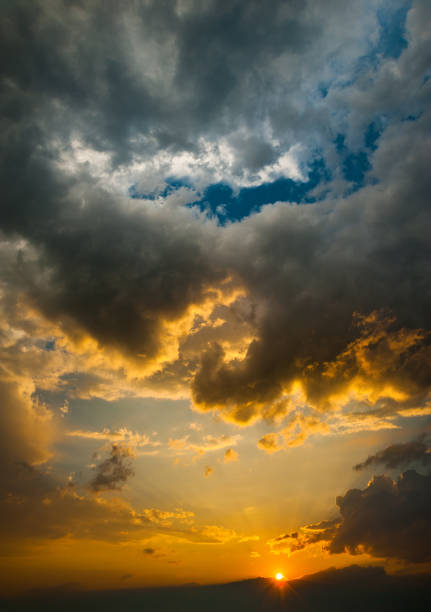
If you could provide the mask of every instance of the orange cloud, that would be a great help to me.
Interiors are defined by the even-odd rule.
[[[124,427],[117,430],[110,430],[109,428],[105,428],[101,431],[73,430],[66,432],[66,435],[70,437],[77,437],[96,440],[105,440],[116,443],[123,442],[134,449],[134,450],[146,447],[159,447],[161,443],[152,439],[147,435],[132,431]],[[153,454],[158,451],[152,451]]]
[[[223,460],[225,463],[238,461],[238,454],[234,449],[230,448],[225,451]]]
[[[427,372],[431,366],[431,350],[427,342],[427,333],[420,329],[410,329],[399,327],[395,318],[384,311],[376,311],[366,316],[356,313],[353,318],[355,337],[331,360],[311,360],[312,351],[310,346],[310,358],[297,359],[287,375],[283,375],[283,361],[272,368],[277,375],[268,375],[258,384],[248,380],[252,373],[249,368],[257,369],[258,363],[251,358],[261,347],[259,341],[252,342],[246,355],[240,359],[229,359],[221,345],[215,342],[203,353],[200,366],[192,382],[192,389],[195,408],[202,410],[217,409],[225,420],[241,425],[252,423],[259,419],[280,421],[301,406],[311,408],[315,415],[315,432],[320,428],[322,434],[327,426],[318,424],[322,419],[316,414],[341,411],[354,401],[374,405],[383,400],[395,402],[401,410],[404,404],[415,400],[422,405],[427,402],[428,382]],[[301,443],[305,438],[303,432],[291,441],[291,445]],[[311,432],[314,424],[309,420],[306,429]]]
[[[283,447],[278,443],[278,434],[274,433],[270,433],[263,436],[258,442],[258,447],[266,452],[270,454],[277,452]]]

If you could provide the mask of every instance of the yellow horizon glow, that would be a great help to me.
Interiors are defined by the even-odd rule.
[[[284,579],[284,575],[281,572],[277,572],[275,576],[276,580],[279,581]]]

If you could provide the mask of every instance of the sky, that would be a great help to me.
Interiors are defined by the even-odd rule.
[[[281,573],[289,579],[331,567],[382,565],[389,573],[431,571],[431,261],[430,252],[431,4],[425,0],[228,0],[104,0],[2,1],[1,18],[0,391],[0,471],[1,594],[72,584],[88,589],[223,582]]]

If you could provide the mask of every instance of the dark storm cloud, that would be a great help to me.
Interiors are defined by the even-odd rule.
[[[391,558],[414,563],[425,563],[431,560],[431,475],[422,475],[413,470],[408,470],[396,482],[386,476],[377,476],[363,489],[350,489],[342,496],[337,497],[336,502],[342,518],[306,526],[294,533],[280,536],[268,541],[268,545],[274,554],[284,553],[291,554],[319,542],[325,542],[324,548],[332,554],[348,553],[354,555],[366,553],[379,558]]]
[[[52,271],[47,284],[41,287],[36,279],[33,289],[45,312],[56,318],[70,317],[72,325],[77,325],[101,342],[145,360],[157,355],[161,321],[174,319],[184,313],[189,305],[203,300],[210,286],[222,280],[226,272],[211,262],[206,251],[214,239],[210,231],[195,222],[188,211],[150,210],[123,210],[116,207],[107,194],[99,193],[97,199],[89,209],[78,214],[78,219],[62,220],[63,214],[59,213],[57,232],[44,237],[43,248]]]
[[[259,338],[251,343],[245,361],[227,363],[221,346],[215,345],[204,354],[193,388],[197,403],[221,406],[227,402],[248,404],[238,419],[247,421],[257,401],[271,401],[280,394],[284,383],[300,378],[304,383],[309,400],[319,403],[333,393],[342,393],[352,381],[360,377],[372,388],[383,387],[383,380],[407,393],[421,396],[431,383],[429,336],[419,329],[429,329],[431,308],[428,271],[431,254],[425,228],[431,224],[428,203],[431,186],[426,169],[430,144],[419,126],[412,127],[413,142],[407,143],[406,134],[390,130],[375,157],[375,170],[386,169],[379,187],[369,187],[340,202],[301,207],[278,205],[267,207],[258,215],[226,228],[222,245],[260,307]],[[368,314],[375,312],[369,317],[354,316],[354,312]],[[389,172],[386,165],[390,159],[394,165]]]
[[[367,51],[367,36],[378,27],[377,19],[363,0],[350,7],[339,0],[327,1],[323,11],[312,2],[272,0],[266,3],[237,0],[226,5],[214,1],[202,3],[163,1],[117,3],[93,0],[89,2],[25,2],[3,3],[1,22],[2,111],[11,125],[7,135],[8,141],[16,144],[20,134],[25,137],[23,144],[53,145],[67,147],[72,138],[77,137],[96,150],[109,153],[113,166],[129,163],[132,159],[150,159],[160,151],[199,151],[201,135],[212,142],[225,135],[236,151],[235,173],[241,175],[244,168],[259,169],[300,141],[322,146],[325,139],[331,139],[331,113],[315,99],[320,79],[340,77],[327,69],[335,64],[334,55],[339,59],[338,70],[350,69],[356,56]],[[344,101],[337,98],[334,102],[337,112]],[[350,21],[349,33],[345,27],[346,18]],[[309,74],[304,80],[304,64]]]
[[[165,203],[121,199],[109,190],[86,162],[69,168],[61,155],[71,152],[73,138],[108,156],[114,169],[133,160],[147,160],[162,152],[197,150],[200,135],[212,142],[225,135],[238,153],[237,165],[255,169],[274,160],[273,147],[263,135],[266,119],[282,141],[281,151],[298,142],[291,134],[312,134],[322,124],[328,148],[334,135],[325,119],[329,109],[307,110],[301,123],[298,102],[307,96],[308,86],[301,76],[305,61],[312,77],[335,42],[353,56],[361,48],[359,28],[347,43],[344,23],[345,3],[332,1],[321,10],[312,2],[235,2],[231,5],[160,2],[118,4],[104,3],[10,3],[2,7],[2,144],[1,175],[3,187],[0,220],[3,231],[33,244],[37,257],[29,261],[24,245],[8,282],[15,291],[24,291],[33,304],[77,341],[89,335],[100,349],[113,349],[131,359],[143,377],[148,363],[160,363],[171,340],[163,325],[177,321],[192,306],[211,298],[212,290],[227,278],[247,292],[253,311],[253,335],[244,359],[232,358],[218,340],[202,347],[200,358],[187,359],[180,351],[168,371],[192,382],[193,399],[203,408],[228,407],[232,418],[243,423],[259,413],[263,404],[276,400],[296,379],[302,380],[308,401],[324,406],[332,394],[343,394],[356,379],[366,380],[378,396],[393,387],[403,396],[424,399],[431,380],[428,330],[430,326],[429,245],[429,111],[414,122],[395,123],[386,129],[373,156],[373,172],[379,181],[344,199],[300,207],[276,203],[241,223],[221,228],[190,209]],[[376,77],[376,97],[370,96],[370,115],[384,103],[382,81],[396,92],[410,87],[410,79],[421,75],[423,52],[414,41],[400,58],[400,87],[386,73]],[[338,91],[334,110],[349,102],[355,124],[363,125],[364,101],[359,87],[348,93]],[[354,3],[360,19],[351,21],[357,29],[368,23],[363,3]],[[252,135],[234,133],[240,123],[259,126]],[[413,23],[420,38],[422,18]],[[419,97],[424,102],[428,90],[424,85]]]
[[[114,443],[111,447],[109,457],[96,466],[96,474],[90,484],[90,488],[95,492],[114,490],[120,490],[129,478],[134,475],[134,470],[132,466],[133,455],[129,448]]]
[[[87,142],[97,149],[112,152],[115,163],[126,162],[135,152],[152,154],[160,147],[193,148],[197,138],[209,121],[220,130],[226,121],[230,124],[240,112],[244,119],[251,115],[263,85],[259,72],[264,63],[289,49],[300,54],[318,33],[318,20],[304,15],[306,3],[274,1],[268,3],[236,1],[228,5],[212,2],[196,5],[172,2],[125,3],[120,9],[117,3],[96,1],[85,2],[19,2],[3,4],[1,66],[6,90],[5,109],[12,121],[19,121],[28,110],[46,111],[45,104],[51,108],[59,137],[78,128]],[[141,134],[146,140],[140,145],[136,137]],[[61,124],[66,117],[74,123]]]
[[[391,445],[373,455],[370,455],[365,461],[354,466],[355,470],[359,471],[371,466],[376,466],[380,465],[390,469],[395,469],[401,467],[405,467],[413,463],[420,463],[424,466],[431,465],[431,449],[427,443],[424,435],[418,439],[405,443]]]
[[[428,562],[431,558],[431,475],[422,475],[410,469],[395,482],[385,476],[375,477],[364,490],[354,489],[350,490],[343,496],[336,498],[343,519],[329,546],[330,553],[340,553],[344,551],[356,554],[362,550],[376,557],[392,557],[413,562]]]
[[[241,103],[242,110],[252,114],[253,105],[261,103],[256,94],[262,94],[263,83],[259,84],[257,70],[267,61],[290,49],[299,54],[309,45],[318,33],[318,23],[304,19],[307,4],[295,1],[285,3],[274,0],[264,4],[258,1],[244,2],[236,0],[227,6],[216,2],[208,2],[202,10],[192,11],[181,27],[179,39],[179,60],[176,82],[179,87],[186,85],[191,109],[204,120],[212,120],[218,115],[229,121],[234,118],[230,113],[227,117],[223,112],[228,104],[238,107],[240,96],[247,92],[249,98]]]

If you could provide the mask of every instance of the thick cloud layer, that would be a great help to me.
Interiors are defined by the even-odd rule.
[[[144,379],[160,392],[191,388],[195,404],[202,409],[217,409],[242,424],[284,401],[298,380],[308,403],[319,411],[333,406],[342,396],[357,397],[372,405],[379,400],[425,404],[430,383],[429,192],[429,81],[425,79],[429,37],[424,25],[429,10],[419,1],[408,13],[406,36],[410,44],[399,58],[373,50],[371,40],[383,35],[374,10],[365,1],[350,6],[333,0],[322,9],[312,2],[235,3],[228,9],[218,3],[154,2],[113,7],[108,3],[13,3],[3,8],[3,93],[2,168],[3,202],[0,219],[4,233],[21,241],[14,275],[8,270],[8,292],[24,292],[28,302],[56,324],[77,345],[90,344],[95,354],[108,354],[114,369],[138,383]],[[307,160],[314,158],[317,144],[333,171],[332,196],[313,205],[275,204],[241,222],[223,227],[187,206],[187,187],[155,200],[131,200],[125,196],[131,171],[144,191],[157,191],[158,174],[196,174],[196,182],[223,178],[239,184],[299,144]],[[352,118],[342,123],[348,146],[357,151],[367,125],[388,108],[391,114],[374,153],[369,150],[374,180],[355,193],[339,198],[348,185],[337,172],[334,117],[345,116],[348,107]],[[329,57],[337,57],[337,72],[323,71],[329,90],[326,97],[316,97],[323,66],[332,66]],[[338,81],[357,69],[361,76],[347,88]],[[370,60],[358,69],[357,62],[367,50]],[[354,30],[345,33],[346,10]],[[414,101],[402,93],[415,87]],[[416,113],[414,121],[402,121],[410,111]]]
[[[303,63],[307,62],[310,77],[329,81],[335,77],[329,59],[337,55],[339,79],[370,46],[368,37],[379,33],[378,19],[366,1],[359,1],[351,8],[337,0],[326,3],[324,12],[310,2],[273,0],[264,6],[259,2],[236,1],[225,6],[217,2],[146,2],[128,3],[119,8],[117,3],[94,1],[88,2],[34,2],[31,6],[21,1],[3,7],[2,34],[2,72],[6,75],[7,114],[17,120],[38,101],[39,119],[50,106],[58,138],[67,137],[71,132],[77,134],[96,150],[109,153],[116,164],[128,162],[136,156],[152,157],[162,149],[195,152],[202,136],[212,141],[222,136],[232,137],[232,147],[238,154],[238,171],[261,166],[280,152],[269,129],[261,125],[262,115],[269,114],[274,124],[275,138],[286,144],[286,135],[280,133],[281,124],[287,127],[289,134],[308,131],[310,121],[329,114],[310,99],[305,110],[301,105],[317,84],[302,81]],[[351,26],[347,33],[344,24],[349,15]],[[17,108],[11,101],[19,96],[21,103]],[[305,130],[298,125],[299,117],[304,118]],[[68,125],[60,120],[66,117],[74,122]],[[242,126],[246,132],[233,135]],[[252,142],[256,145],[253,154],[249,149]]]

